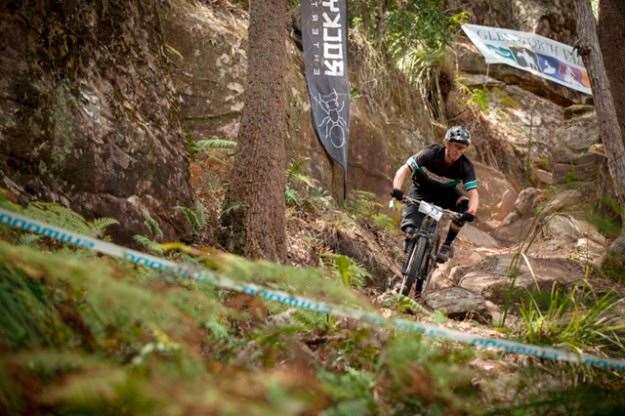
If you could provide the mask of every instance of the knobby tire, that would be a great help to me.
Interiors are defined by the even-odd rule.
[[[423,269],[420,274],[423,278],[418,281],[416,289],[416,294],[420,294],[426,291],[428,286],[435,267],[437,254],[440,247],[440,237],[436,237],[436,241],[433,245],[432,249],[430,250],[430,254],[423,263]]]
[[[413,285],[417,279],[419,273],[422,269],[423,262],[424,262],[427,245],[427,238],[421,236],[418,237],[416,242],[413,246],[408,264],[406,268],[406,282],[402,295],[408,296]]]

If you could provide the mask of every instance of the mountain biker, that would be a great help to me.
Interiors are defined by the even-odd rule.
[[[411,175],[414,187],[410,195],[412,198],[432,203],[442,208],[464,213],[461,219],[452,221],[446,240],[441,247],[437,257],[437,262],[444,262],[453,256],[452,243],[466,221],[473,221],[479,204],[478,185],[473,164],[464,154],[471,142],[470,132],[462,126],[454,126],[447,130],[444,139],[444,146],[435,144],[429,146],[410,158],[397,171],[393,180],[393,190],[390,195],[397,200],[402,200],[404,194],[402,189],[406,179]],[[418,210],[418,206],[409,204],[404,207],[402,215],[401,228],[406,235],[406,248],[419,229],[423,215]],[[466,195],[456,187],[461,183],[463,185]]]

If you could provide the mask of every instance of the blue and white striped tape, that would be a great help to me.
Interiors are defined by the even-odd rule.
[[[168,271],[183,277],[211,284],[224,289],[231,290],[262,298],[269,301],[278,302],[295,308],[327,314],[355,320],[375,326],[391,326],[402,331],[418,333],[428,336],[447,339],[481,348],[491,349],[548,360],[587,365],[604,369],[625,371],[625,360],[604,358],[552,348],[493,338],[480,337],[475,335],[429,324],[401,319],[387,319],[378,314],[349,307],[340,306],[247,283],[240,283],[205,269],[192,268],[144,253],[43,223],[7,210],[0,208],[0,223],[18,229],[50,238],[68,244],[95,251],[126,260],[132,263],[157,270]]]

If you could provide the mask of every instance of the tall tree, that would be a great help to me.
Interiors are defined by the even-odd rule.
[[[612,93],[623,140],[625,141],[625,45],[623,44],[625,37],[625,1],[621,0],[599,0],[599,18],[597,28],[599,42],[602,54],[606,58],[604,62]]]
[[[599,44],[597,32],[597,26],[589,0],[575,0],[577,16],[577,28],[579,39],[579,47],[582,58],[591,78],[593,95],[598,116],[600,135],[607,154],[609,171],[613,181],[616,194],[621,207],[625,207],[625,146],[612,93],[613,89],[610,83]],[[614,242],[609,251],[613,256],[607,256],[608,261],[618,260],[619,265],[625,265],[622,254],[625,254],[625,232],[622,232],[620,237]],[[623,48],[622,39],[614,47]],[[610,58],[612,50],[604,55]],[[622,220],[625,227],[625,212]],[[610,29],[620,30],[612,26]],[[617,24],[622,25],[622,21]]]
[[[285,78],[287,58],[286,46],[288,17],[288,0],[250,0],[249,12],[248,45],[247,52],[248,60],[246,96],[238,139],[239,149],[231,175],[231,180],[226,195],[222,217],[224,231],[222,241],[230,250],[254,258],[265,258],[273,260],[284,260],[286,256],[285,205],[284,194],[286,183],[286,111]]]

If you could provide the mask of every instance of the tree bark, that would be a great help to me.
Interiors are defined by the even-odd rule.
[[[601,139],[606,149],[609,169],[620,204],[625,206],[625,151],[613,97],[602,54],[600,52],[595,20],[589,0],[575,0],[577,15],[578,34],[581,42],[581,54],[591,79],[593,95],[597,112]]]
[[[263,258],[280,261],[286,259],[285,203],[284,194],[286,183],[286,100],[284,79],[287,68],[286,42],[289,17],[288,10],[288,0],[251,0],[250,5],[250,19],[248,31],[248,61],[246,98],[242,116],[238,140],[239,147],[226,196],[222,216],[223,233],[222,242],[231,251],[254,258]]]
[[[607,74],[611,87],[611,91],[614,101],[617,116],[621,130],[622,139],[625,143],[625,48],[623,44],[625,40],[625,1],[621,0],[600,0],[599,5],[599,19],[597,27],[598,38],[602,54],[606,58],[604,62]]]
[[[577,15],[577,29],[580,40],[580,51],[587,70],[591,79],[593,95],[598,118],[601,140],[605,147],[608,161],[608,168],[613,181],[616,195],[621,207],[625,209],[625,147],[614,99],[612,93],[617,85],[611,86],[602,54],[600,49],[596,23],[589,0],[575,0]],[[625,260],[619,250],[625,246],[625,232],[622,232],[620,237],[614,242],[610,248],[603,264],[604,267],[625,266]],[[617,45],[606,52],[605,56],[611,59],[615,50],[623,47],[621,38]],[[620,21],[604,29],[608,30],[622,30],[623,21]],[[623,212],[622,219],[625,227],[625,212]],[[613,62],[609,62],[610,68]]]

